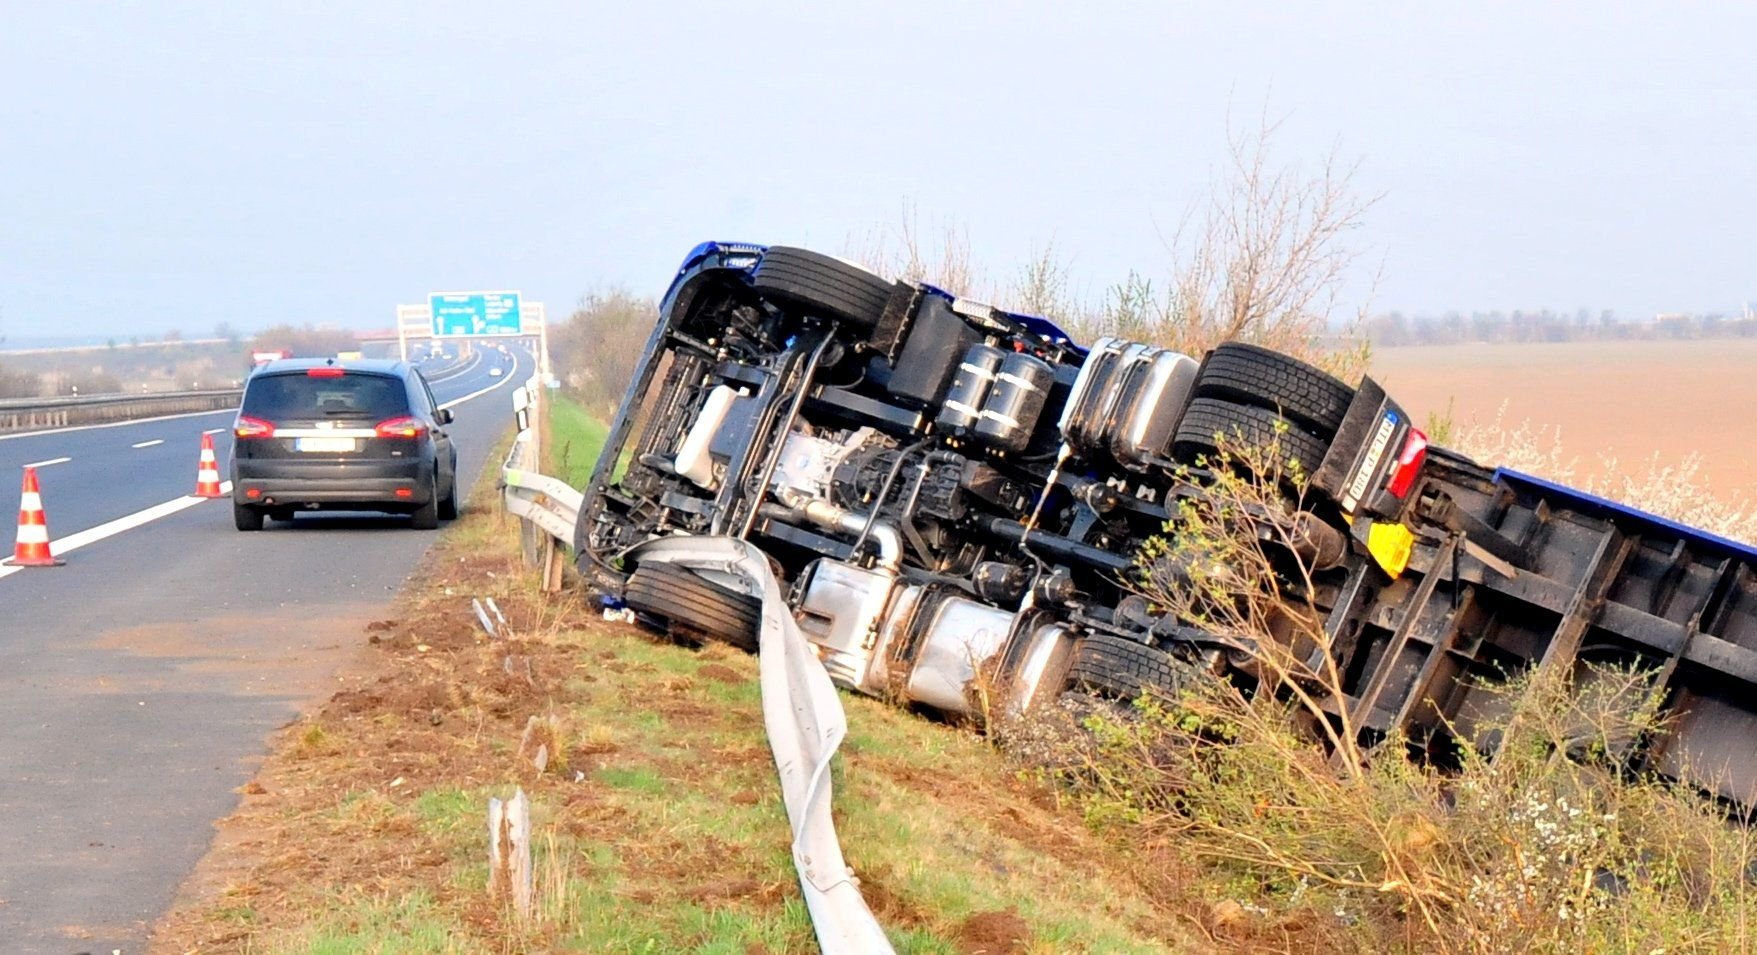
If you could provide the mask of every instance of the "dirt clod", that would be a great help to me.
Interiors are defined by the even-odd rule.
[[[1014,955],[1025,952],[1031,935],[1028,925],[1015,908],[1005,910],[976,913],[965,919],[956,930],[955,936],[961,951],[969,955]]]

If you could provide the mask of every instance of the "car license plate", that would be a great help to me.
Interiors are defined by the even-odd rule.
[[[356,450],[356,440],[352,438],[324,437],[302,437],[295,439],[294,446],[295,451],[302,452],[334,453],[343,452],[352,452]]]

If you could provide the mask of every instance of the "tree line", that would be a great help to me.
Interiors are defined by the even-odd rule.
[[[1757,338],[1757,316],[1717,314],[1662,314],[1650,320],[1627,320],[1606,309],[1595,313],[1583,307],[1571,313],[1542,310],[1447,312],[1440,315],[1407,316],[1397,310],[1373,316],[1364,321],[1362,331],[1375,346],[1444,345],[1479,342],[1492,343],[1529,343],[1622,340],[1677,340],[1734,338]]]

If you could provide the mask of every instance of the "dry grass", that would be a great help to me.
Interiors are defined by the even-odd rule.
[[[383,667],[355,678],[318,711],[286,729],[234,815],[221,823],[220,849],[206,862],[213,891],[169,916],[154,938],[155,952],[791,952],[816,949],[788,849],[790,838],[762,728],[755,659],[719,645],[694,651],[600,619],[576,597],[548,598],[517,558],[515,524],[477,506],[444,534],[394,618],[379,622],[368,633]],[[866,896],[900,951],[922,953],[1148,952],[1192,949],[1192,936],[1158,893],[1162,871],[1149,878],[1057,804],[1050,788],[1024,780],[980,738],[871,701],[849,699],[851,732],[835,768],[838,829]],[[517,785],[533,802],[537,914],[522,920],[488,895],[485,817],[489,796],[508,797]],[[467,609],[470,597],[493,597],[512,625],[510,639],[489,640]],[[551,754],[542,771],[532,761],[540,747]]]
[[[1304,598],[1310,574],[1286,553],[1287,486],[1302,483],[1279,467],[1274,449],[1225,451],[1206,497],[1185,506],[1158,545],[1144,553],[1140,589],[1158,604],[1233,640],[1247,654],[1266,689],[1250,694],[1221,679],[1196,679],[1177,697],[1145,696],[1127,708],[1085,706],[1054,713],[1064,745],[1035,752],[1043,773],[1072,792],[1093,824],[1122,842],[1173,847],[1195,861],[1195,879],[1221,897],[1203,924],[1218,941],[1305,951],[1516,952],[1749,951],[1757,901],[1749,886],[1757,855],[1750,828],[1729,823],[1721,808],[1656,777],[1626,777],[1618,763],[1633,741],[1660,730],[1651,672],[1591,668],[1571,682],[1518,677],[1482,691],[1503,697],[1505,716],[1475,726],[1474,744],[1459,744],[1445,769],[1415,757],[1399,737],[1363,750],[1347,721],[1327,714],[1323,700],[1343,698],[1339,668],[1314,610]]]

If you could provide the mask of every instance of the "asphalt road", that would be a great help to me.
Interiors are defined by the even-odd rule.
[[[212,823],[236,806],[235,788],[248,781],[271,733],[310,702],[325,698],[335,670],[364,640],[363,625],[389,610],[390,601],[434,536],[409,528],[406,518],[315,513],[251,534],[233,529],[228,499],[192,499],[201,434],[211,431],[226,475],[232,412],[220,412],[0,439],[0,475],[16,481],[21,465],[40,462],[39,475],[50,534],[65,567],[0,570],[0,867],[0,953],[136,953],[213,837]],[[494,439],[511,424],[510,387],[531,375],[531,356],[511,345],[507,356],[434,372],[433,391],[442,403],[458,401],[451,430],[459,452],[459,487],[470,487]]]

